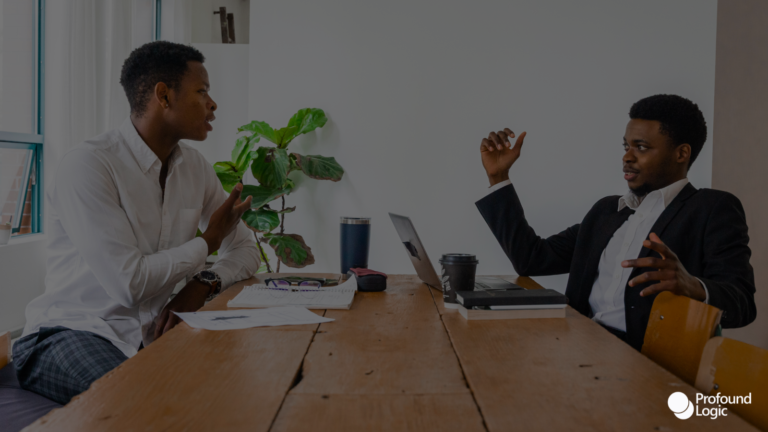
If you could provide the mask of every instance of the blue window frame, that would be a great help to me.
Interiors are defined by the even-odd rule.
[[[43,183],[44,121],[44,56],[45,0],[36,0],[34,15],[35,58],[34,65],[34,92],[32,106],[33,125],[30,133],[13,132],[0,130],[0,170],[12,168],[12,173],[6,172],[5,177],[0,171],[0,178],[6,178],[6,188],[9,192],[0,198],[3,214],[10,216],[10,221],[14,235],[42,232],[43,220]],[[27,203],[29,203],[31,229],[22,229],[24,220],[23,214]],[[12,186],[8,185],[7,179],[13,177]]]

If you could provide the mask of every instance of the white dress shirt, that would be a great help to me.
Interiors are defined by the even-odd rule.
[[[601,255],[598,268],[598,275],[593,285],[589,300],[593,315],[592,319],[602,324],[626,332],[624,298],[625,290],[633,268],[621,268],[621,261],[638,258],[643,247],[642,243],[647,239],[653,226],[663,211],[689,182],[687,177],[658,190],[652,192],[643,197],[638,197],[629,191],[618,200],[618,212],[627,207],[635,211],[616,231]],[[490,193],[510,184],[512,182],[507,180],[490,187]],[[705,304],[709,297],[707,291]],[[702,287],[707,288],[702,281]]]
[[[152,343],[155,318],[166,304],[176,284],[201,270],[208,254],[207,243],[201,238],[195,238],[198,227],[205,232],[210,216],[228,198],[212,167],[199,152],[184,143],[179,143],[170,157],[164,196],[159,181],[162,162],[141,138],[129,118],[118,128],[82,143],[66,154],[59,165],[56,180],[47,195],[50,213],[46,284],[45,292],[27,305],[24,335],[34,333],[42,327],[62,326],[75,330],[89,331],[109,340],[128,357],[135,355],[141,343]],[[222,290],[256,272],[260,263],[254,235],[242,222],[225,238],[219,251],[220,258],[212,268],[222,279]]]

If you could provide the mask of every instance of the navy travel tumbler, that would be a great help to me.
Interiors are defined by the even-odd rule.
[[[368,268],[368,256],[370,240],[370,218],[345,217],[341,217],[340,232],[341,268],[341,274],[347,274],[350,268]]]

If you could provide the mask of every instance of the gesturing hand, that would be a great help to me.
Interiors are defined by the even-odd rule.
[[[202,236],[208,245],[208,255],[219,249],[224,238],[235,228],[243,214],[251,207],[252,196],[248,196],[245,201],[241,201],[240,198],[243,185],[239,182],[233,189],[230,195],[227,199],[211,216],[206,231]]]
[[[491,185],[504,181],[509,179],[508,173],[510,168],[519,157],[526,133],[524,131],[517,139],[513,148],[508,138],[515,138],[515,133],[506,127],[503,131],[495,132],[491,132],[488,137],[482,140],[480,148],[482,162],[488,176]]]
[[[181,320],[174,312],[194,312],[200,309],[204,304],[211,290],[210,286],[193,278],[165,307],[155,320],[155,329],[154,336],[155,340],[178,324]]]
[[[655,233],[651,233],[648,240],[644,241],[643,246],[659,253],[662,258],[649,257],[623,261],[622,268],[644,268],[651,267],[659,270],[646,272],[629,281],[629,286],[633,286],[650,281],[660,281],[644,289],[639,293],[642,297],[655,294],[664,291],[669,291],[675,294],[692,298],[701,301],[706,300],[706,293],[699,280],[688,273],[674,252],[667,247]]]

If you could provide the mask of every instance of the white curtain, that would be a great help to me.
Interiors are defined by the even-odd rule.
[[[50,162],[56,162],[65,151],[84,140],[119,126],[130,113],[127,99],[119,82],[122,64],[133,49],[152,40],[153,22],[153,0],[58,0],[47,3],[46,26],[46,54],[45,59],[46,85],[45,104],[46,172],[50,167]]]

